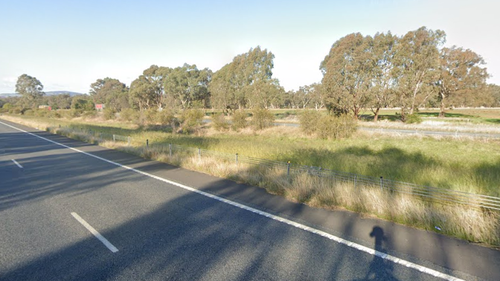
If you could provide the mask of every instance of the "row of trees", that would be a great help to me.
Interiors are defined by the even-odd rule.
[[[401,116],[403,121],[408,114],[413,114],[419,107],[439,103],[443,117],[445,108],[452,106],[477,105],[486,105],[494,102],[487,88],[486,80],[489,76],[486,70],[484,60],[477,54],[472,51],[457,47],[441,48],[445,41],[445,33],[439,30],[433,31],[423,27],[415,31],[411,31],[400,37],[390,34],[378,33],[374,37],[362,35],[358,33],[348,35],[335,42],[330,51],[321,64],[320,68],[323,74],[322,87],[323,98],[327,107],[337,113],[351,112],[356,118],[364,108],[372,108],[376,118],[381,107],[401,107]]]
[[[364,109],[372,109],[376,120],[380,109],[386,107],[400,107],[402,120],[423,106],[441,107],[442,115],[445,109],[454,106],[500,106],[500,92],[498,86],[485,84],[488,77],[483,58],[472,51],[457,47],[443,48],[446,34],[439,30],[433,31],[423,27],[402,36],[396,36],[389,33],[378,33],[374,36],[364,36],[358,33],[350,34],[336,41],[320,66],[323,77],[321,83],[304,86],[295,91],[285,91],[277,79],[273,78],[274,56],[271,52],[257,47],[237,56],[230,62],[214,73],[209,69],[198,69],[196,65],[185,64],[181,67],[173,68],[152,65],[128,86],[116,79],[108,78],[99,79],[90,85],[90,97],[94,103],[104,104],[116,113],[130,107],[142,111],[153,109],[174,108],[215,108],[229,111],[246,108],[326,108],[336,115],[351,113],[356,119]],[[23,74],[18,80],[16,91],[21,94],[23,107],[32,107],[43,100],[43,86],[36,78]],[[59,108],[68,107],[63,98],[59,102]]]

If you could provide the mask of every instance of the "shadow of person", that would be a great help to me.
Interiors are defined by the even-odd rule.
[[[386,243],[387,239],[382,228],[378,226],[374,226],[369,236],[375,239],[375,249],[377,252],[374,257],[371,263],[367,274],[364,280],[397,280],[392,273],[394,268],[392,262],[388,261],[381,257],[381,256],[387,252],[384,248],[384,243]]]

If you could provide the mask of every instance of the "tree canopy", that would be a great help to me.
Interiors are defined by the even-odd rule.
[[[115,111],[119,111],[123,108],[128,108],[128,87],[117,79],[109,78],[97,79],[97,81],[91,84],[89,93],[93,100],[94,104],[105,104],[107,108],[111,108],[115,110]]]
[[[101,103],[116,112],[129,107],[143,111],[148,110],[204,108],[213,108],[227,110],[265,108],[326,108],[334,115],[351,114],[356,120],[365,110],[372,110],[377,121],[380,109],[386,107],[397,107],[401,109],[400,116],[403,121],[421,107],[427,106],[440,107],[442,117],[447,107],[500,105],[499,86],[485,84],[489,76],[483,58],[471,50],[460,47],[442,47],[446,40],[446,32],[422,27],[399,36],[390,33],[377,33],[373,36],[356,33],[349,34],[335,41],[318,68],[323,75],[321,82],[303,86],[298,89],[286,91],[273,76],[274,54],[258,46],[234,57],[230,62],[214,73],[208,68],[200,69],[194,64],[186,64],[174,68],[152,65],[143,71],[128,87],[117,79],[109,78],[98,79],[90,85],[89,93],[94,103]],[[43,98],[43,85],[35,78],[23,73],[17,80],[16,91],[23,96],[17,106],[34,107],[42,102],[56,108],[69,108],[70,96]]]
[[[16,92],[22,96],[22,102],[24,107],[35,108],[44,94],[43,89],[43,85],[39,80],[34,77],[30,76],[26,74],[22,74],[18,79],[16,85]]]
[[[212,105],[217,108],[226,109],[233,109],[249,107],[267,107],[271,102],[272,98],[268,98],[278,92],[283,91],[277,80],[272,78],[273,61],[274,55],[265,49],[263,51],[259,46],[246,53],[236,56],[231,63],[227,64],[218,71],[214,73],[209,88],[212,98]]]
[[[165,94],[168,100],[174,103],[177,101],[183,109],[191,108],[194,102],[205,107],[209,102],[209,98],[208,85],[210,81],[212,73],[208,68],[201,70],[198,69],[196,65],[183,64],[185,65],[171,70],[164,80],[164,84]]]

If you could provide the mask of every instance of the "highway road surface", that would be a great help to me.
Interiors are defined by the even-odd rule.
[[[280,197],[267,194],[263,189],[232,182],[73,140],[0,120],[0,280],[354,280],[500,280],[500,252],[433,233],[405,227],[385,221],[362,217],[350,212],[321,210],[289,202]]]

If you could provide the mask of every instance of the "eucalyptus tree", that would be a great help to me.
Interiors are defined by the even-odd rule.
[[[491,97],[491,101],[490,106],[495,107],[500,107],[500,86],[495,84],[488,84],[487,89],[488,95]]]
[[[375,63],[375,67],[373,68],[372,85],[369,92],[369,105],[374,115],[374,121],[378,120],[379,113],[381,108],[386,107],[392,104],[394,99],[394,79],[393,75],[395,51],[397,42],[397,37],[388,32],[387,34],[381,33],[376,34],[373,39],[373,52]]]
[[[255,102],[263,97],[267,97],[269,91],[279,90],[278,81],[272,78],[273,61],[274,55],[265,49],[263,51],[259,46],[246,53],[236,56],[231,63],[227,64],[218,71],[214,73],[209,88],[212,98],[213,105],[218,108],[231,109],[262,106],[262,102]]]
[[[397,105],[401,107],[401,117],[404,122],[407,114],[412,114],[432,96],[436,93],[435,83],[438,79],[439,75],[439,48],[445,41],[445,32],[440,30],[433,31],[424,27],[422,27],[417,30],[409,32],[399,39],[395,49],[393,74],[394,80],[397,86],[395,92],[397,100]]]
[[[439,89],[438,94],[438,98],[440,102],[440,117],[444,117],[445,109],[455,98],[455,102],[461,98],[465,97],[472,98],[481,96],[486,90],[486,80],[489,76],[487,72],[483,58],[469,49],[465,50],[454,46],[450,48],[443,48],[440,53],[440,74],[437,83]]]
[[[300,109],[311,108],[319,109],[324,107],[321,97],[319,86],[316,82],[310,85],[300,86],[298,90],[294,91],[294,90],[288,92],[290,105],[294,108],[302,108]]]
[[[21,95],[21,102],[24,107],[35,108],[38,104],[41,99],[44,95],[42,83],[36,78],[23,73],[18,79],[16,85],[16,92]]]
[[[103,79],[97,79],[96,82],[92,83],[90,87],[89,93],[93,100],[94,104],[105,104],[107,108],[111,108],[115,111],[120,111],[124,108],[128,108],[128,87],[117,79],[107,77]]]
[[[153,65],[144,70],[142,75],[141,75],[131,83],[129,95],[129,102],[131,106],[140,110],[145,110],[155,108],[161,108],[165,106],[166,102],[166,98],[164,92],[164,81],[168,76],[172,69],[167,67],[160,67]]]
[[[328,110],[336,115],[345,114],[349,112],[353,114],[355,119],[357,119],[361,110],[367,106],[369,98],[369,91],[372,86],[372,78],[376,63],[373,56],[373,38],[369,36],[364,37],[359,33],[352,33],[340,39],[334,43],[329,53],[320,64],[320,69],[323,74],[322,85],[322,96]]]
[[[195,103],[202,106],[208,104],[209,97],[208,86],[211,78],[212,72],[207,68],[200,70],[194,65],[185,64],[181,67],[178,67],[170,71],[168,76],[163,80],[164,84],[165,94],[171,101],[179,103],[182,108],[185,109],[191,108]]]

